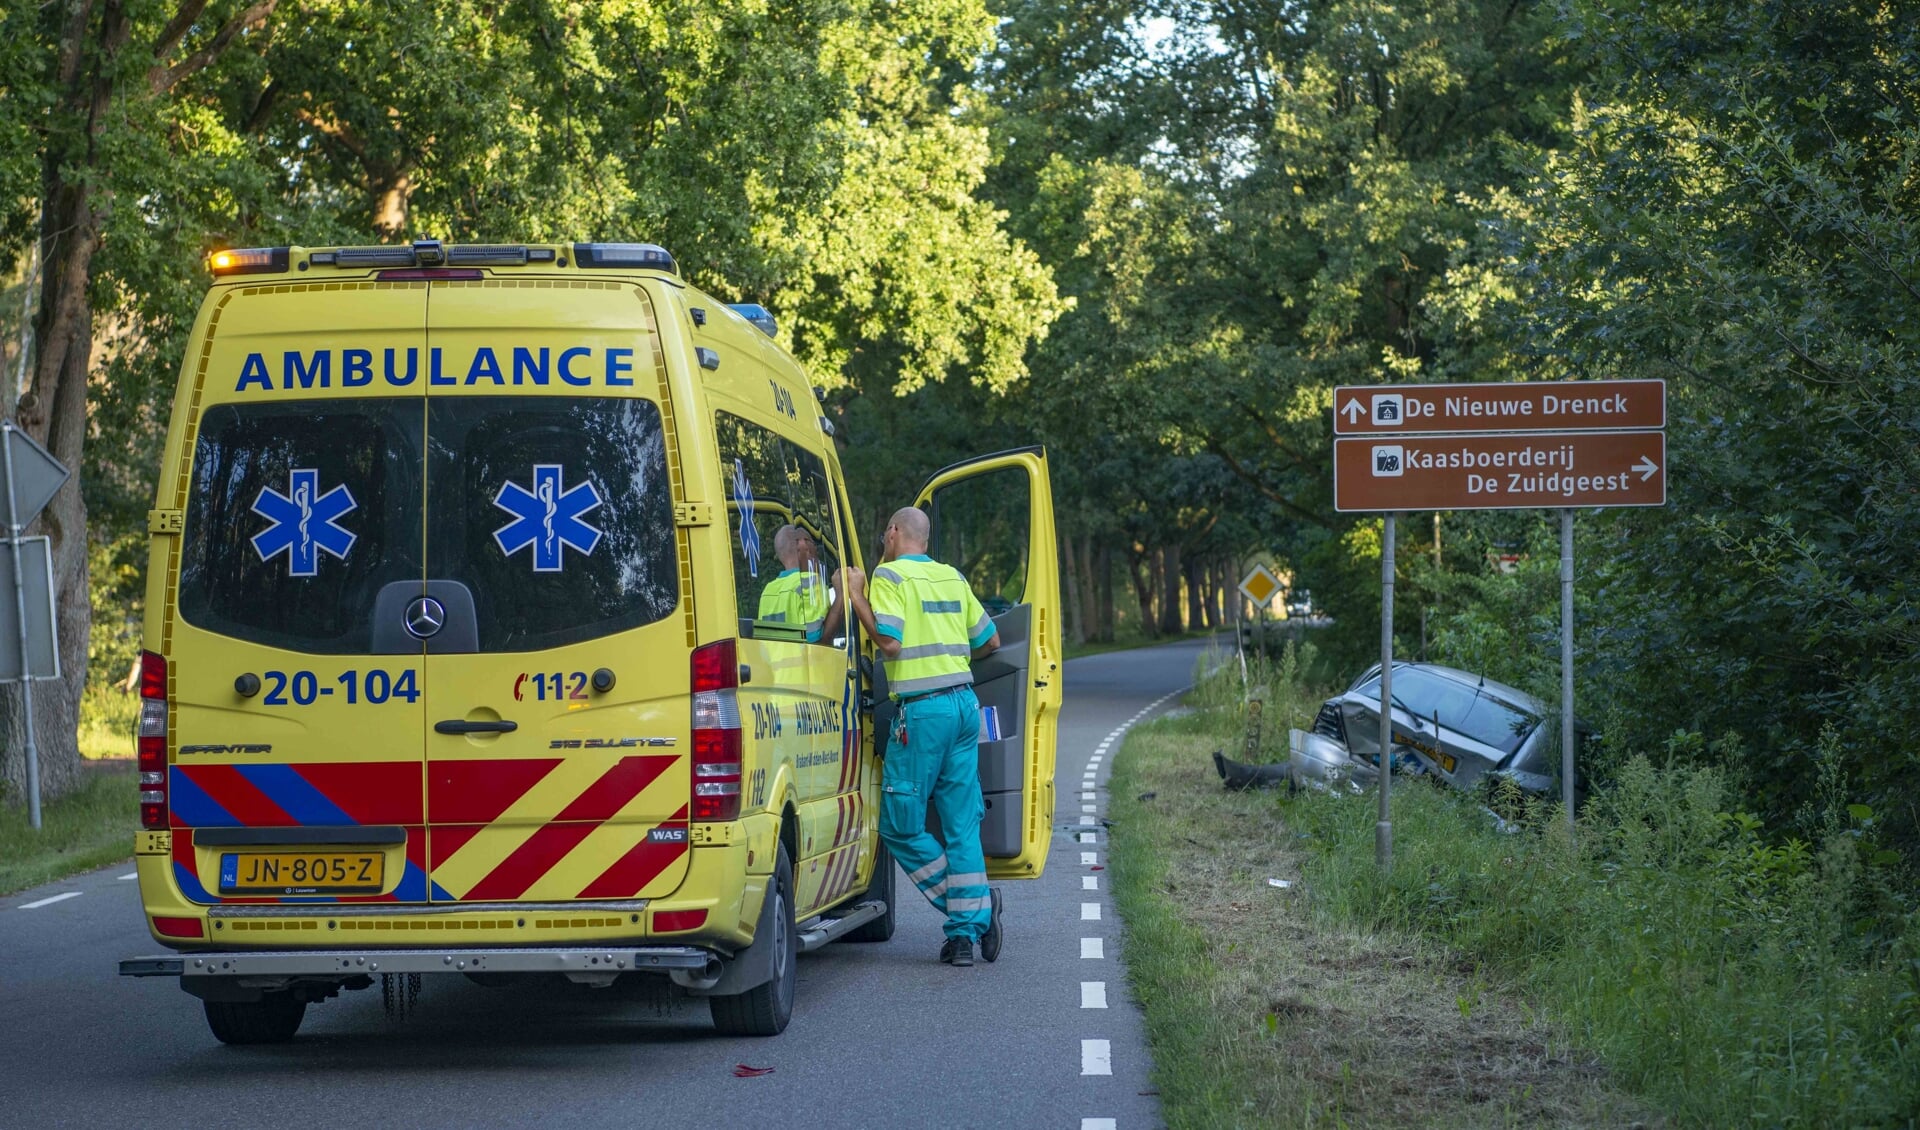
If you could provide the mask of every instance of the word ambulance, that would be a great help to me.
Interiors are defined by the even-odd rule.
[[[377,384],[398,389],[413,387],[422,377],[422,353],[426,357],[425,384],[442,388],[483,384],[543,387],[557,383],[579,387],[634,388],[634,348],[577,345],[569,347],[481,346],[447,364],[443,347],[349,348],[281,351],[276,367],[269,368],[266,352],[249,352],[242,361],[235,386],[235,393],[364,388]]]
[[[429,973],[491,986],[528,977],[598,985],[645,977],[708,1003],[715,1028],[732,1035],[779,1034],[793,1015],[799,955],[836,940],[884,942],[894,931],[896,867],[877,837],[882,743],[897,710],[874,652],[837,592],[842,565],[861,566],[860,538],[829,423],[765,309],[725,304],[688,286],[667,251],[649,244],[450,245],[424,239],[408,246],[223,250],[183,358],[152,512],[137,741],[140,829],[133,842],[144,921],[163,952],[121,961],[122,975],[177,978],[221,1042],[289,1041],[311,1005],[381,982],[393,1002]],[[1039,877],[1051,847],[1060,624],[1048,463],[1038,448],[975,458],[933,474],[916,501],[933,515],[933,553],[1016,563],[972,580],[1004,643],[972,672],[983,705],[1005,724],[979,742],[987,874],[999,880]]]

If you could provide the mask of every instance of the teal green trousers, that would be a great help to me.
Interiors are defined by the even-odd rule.
[[[943,932],[950,938],[979,939],[990,922],[990,898],[979,831],[985,808],[978,774],[979,704],[970,687],[958,691],[905,702],[890,734],[884,764],[880,835],[892,854],[927,900],[947,917]],[[938,817],[945,843],[928,833],[926,817],[929,801]]]

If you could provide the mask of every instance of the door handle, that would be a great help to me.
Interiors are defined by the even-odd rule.
[[[487,721],[470,721],[459,719],[437,721],[434,727],[437,733],[456,735],[483,733],[507,733],[517,730],[517,723],[509,720]]]

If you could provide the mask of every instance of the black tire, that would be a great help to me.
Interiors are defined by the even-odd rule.
[[[211,1031],[221,1042],[231,1045],[275,1044],[290,1041],[301,1025],[307,1005],[304,1001],[285,991],[264,993],[258,1002],[203,1001],[206,1017]]]
[[[783,1032],[791,1019],[797,986],[798,935],[795,928],[792,866],[784,842],[780,848],[776,867],[773,897],[777,900],[771,915],[774,950],[775,976],[767,982],[739,994],[712,996],[710,1000],[712,1018],[717,1032],[732,1036],[774,1036]]]
[[[860,901],[882,900],[887,908],[882,915],[852,930],[844,936],[847,941],[859,943],[879,943],[888,941],[894,935],[897,905],[895,896],[897,867],[889,850],[882,842],[878,846],[872,879]]]

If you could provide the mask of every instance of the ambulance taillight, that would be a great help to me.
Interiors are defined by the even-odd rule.
[[[142,651],[140,665],[140,709],[136,740],[139,781],[139,806],[141,827],[151,831],[168,827],[167,760],[168,672],[166,658],[150,651]]]
[[[727,639],[695,648],[691,658],[692,692],[692,780],[690,812],[694,821],[730,821],[739,817],[742,774],[742,736],[737,691],[739,676],[735,640]]]

